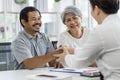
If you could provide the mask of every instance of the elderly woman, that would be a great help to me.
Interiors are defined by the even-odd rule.
[[[59,38],[58,39],[57,47],[64,46],[75,48],[77,48],[83,46],[86,41],[88,38],[88,37],[90,30],[88,29],[83,28],[81,25],[82,19],[82,15],[80,9],[77,8],[73,6],[68,6],[68,8],[67,6],[63,12],[62,11],[61,18],[62,20],[65,25],[66,25],[67,29],[67,30],[60,34]],[[74,51],[70,51],[71,54],[74,54]],[[95,63],[94,63],[89,66],[95,66]]]
[[[89,32],[89,30],[82,27],[81,24],[82,20],[82,16],[81,11],[77,8],[73,6],[69,6],[65,8],[61,15],[61,18],[64,24],[66,25],[67,29],[67,30],[60,34],[59,38],[58,39],[57,47],[61,46],[62,45],[72,47],[74,48],[79,47],[83,45],[87,39]]]

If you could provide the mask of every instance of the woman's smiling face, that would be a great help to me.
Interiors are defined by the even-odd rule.
[[[79,30],[77,29],[81,27],[81,21],[82,21],[81,17],[77,16],[74,14],[70,13],[66,13],[65,16],[65,24],[70,31],[77,30]]]

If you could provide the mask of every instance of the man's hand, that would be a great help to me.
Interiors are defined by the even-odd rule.
[[[64,46],[68,51],[70,54],[74,54],[74,48],[68,46],[62,45],[61,44],[59,48],[63,49]]]
[[[61,48],[56,49],[54,52],[53,50],[53,54],[59,54],[63,53],[63,49]]]
[[[63,68],[63,65],[61,63],[57,62],[55,62],[54,67],[55,68]]]
[[[50,56],[52,56],[53,58],[53,60],[49,62],[50,67],[54,67],[59,68],[57,67],[61,67],[63,66],[57,63],[59,62],[56,62],[57,57],[54,57],[55,53],[56,54],[60,54],[63,53],[63,49],[61,48],[55,50],[51,52],[50,51]]]
[[[59,54],[55,54],[54,56],[56,57],[56,61],[62,64],[65,64],[65,57],[68,53],[69,55],[69,52],[66,47],[63,47],[62,45],[63,53]]]

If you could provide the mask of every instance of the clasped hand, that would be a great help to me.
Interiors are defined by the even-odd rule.
[[[69,51],[69,47],[65,46],[62,46],[58,48],[63,50],[64,51],[60,54],[54,54],[55,58],[56,56],[56,61],[59,62],[59,63],[64,65],[65,63],[65,56],[70,53]]]

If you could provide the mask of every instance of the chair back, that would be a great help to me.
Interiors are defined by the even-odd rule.
[[[0,43],[0,70],[9,70],[11,68],[12,70],[11,66],[12,67],[11,63],[13,59],[11,53],[11,42],[2,42],[4,43]]]
[[[57,48],[57,41],[52,41],[53,46],[56,50]]]

